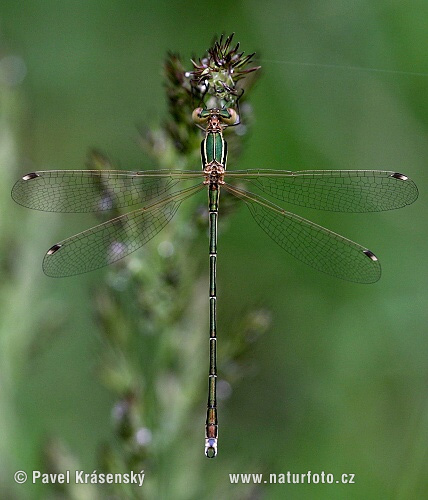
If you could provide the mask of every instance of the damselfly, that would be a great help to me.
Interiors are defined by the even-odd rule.
[[[205,130],[201,146],[202,170],[101,171],[89,170],[58,170],[33,172],[24,176],[13,186],[12,197],[17,203],[33,209],[54,212],[95,212],[131,206],[151,200],[157,200],[146,206],[98,225],[60,242],[51,247],[44,257],[43,268],[47,276],[62,277],[88,272],[119,260],[138,249],[160,232],[172,218],[183,201],[207,187],[209,216],[209,296],[210,352],[209,385],[205,442],[205,455],[211,458],[217,454],[218,425],[216,395],[217,370],[216,365],[216,293],[217,225],[220,189],[224,189],[244,202],[257,224],[281,247],[296,258],[318,270],[345,280],[362,283],[375,283],[381,276],[380,264],[375,254],[366,248],[327,229],[285,210],[264,198],[241,188],[240,184],[250,184],[274,198],[300,206],[339,212],[373,212],[400,208],[415,201],[418,194],[416,185],[405,175],[390,171],[365,170],[361,171],[343,170],[316,171],[248,170],[226,171],[227,147],[223,134],[225,128],[238,122],[238,113],[232,108],[196,108],[193,112],[193,121]],[[170,194],[169,190],[183,181],[198,181],[194,185]]]

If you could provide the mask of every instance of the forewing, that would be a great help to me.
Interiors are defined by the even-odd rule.
[[[71,213],[96,212],[132,206],[147,201],[152,200],[166,193],[181,180],[180,175],[185,173],[178,171],[166,171],[162,170],[134,172],[128,171],[68,170],[37,171],[26,175],[16,182],[12,190],[12,198],[19,204],[32,209],[51,212],[67,212]]]
[[[418,191],[414,182],[405,175],[390,171],[358,170],[311,170],[303,171],[252,170],[248,171],[227,172],[228,180],[234,179],[248,181],[265,193],[277,199],[297,205],[317,209],[342,212],[374,212],[401,208],[414,202],[418,196]]]

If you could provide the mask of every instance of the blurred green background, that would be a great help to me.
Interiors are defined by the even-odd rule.
[[[0,491],[2,498],[95,498],[95,494],[79,490],[54,492],[48,487],[14,484],[14,471],[43,469],[43,452],[47,440],[57,438],[87,473],[99,468],[97,457],[100,443],[113,441],[111,411],[116,399],[97,374],[101,343],[91,301],[94,289],[104,286],[107,270],[62,280],[48,279],[40,268],[44,253],[52,244],[96,222],[88,216],[34,213],[13,203],[9,192],[15,180],[32,169],[83,169],[87,149],[95,146],[108,153],[122,169],[154,168],[137,144],[136,123],[150,127],[160,125],[167,114],[161,68],[167,50],[181,53],[184,61],[207,50],[214,34],[234,32],[245,53],[255,51],[263,72],[250,97],[255,119],[240,160],[228,168],[329,169],[386,169],[405,173],[417,182],[421,195],[414,205],[395,212],[372,214],[329,214],[296,208],[297,212],[372,249],[382,262],[383,278],[371,287],[343,282],[309,269],[286,254],[255,225],[245,208],[230,217],[220,236],[218,280],[219,314],[219,342],[233,338],[236,316],[253,307],[264,307],[273,316],[270,330],[253,345],[246,362],[252,367],[233,387],[231,397],[220,404],[220,445],[218,458],[210,461],[203,456],[203,428],[208,340],[195,361],[203,375],[198,413],[189,417],[194,432],[188,434],[180,449],[145,467],[148,482],[163,484],[161,489],[141,490],[141,498],[422,498],[426,496],[428,445],[427,223],[428,93],[428,3],[422,2],[326,0],[221,2],[109,0],[3,2],[0,7],[0,201],[1,298],[0,321]],[[303,473],[355,473],[355,485],[230,485],[228,473]],[[205,239],[196,249],[209,279]],[[200,312],[208,336],[207,308],[204,303]]]

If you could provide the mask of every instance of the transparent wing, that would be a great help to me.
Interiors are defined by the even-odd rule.
[[[277,199],[297,205],[318,209],[343,212],[374,212],[401,208],[414,202],[418,196],[418,191],[414,182],[403,174],[387,171],[361,170],[311,170],[303,171],[250,170],[246,171],[228,171],[226,175],[228,180],[234,179],[247,181],[266,193]]]
[[[257,195],[243,191],[225,183],[224,188],[231,193],[240,198],[247,204],[251,214],[259,226],[282,248],[301,261],[320,271],[345,280],[362,283],[372,283],[377,281],[381,275],[380,263],[372,252],[360,245],[316,224],[294,214],[288,212]]]
[[[172,218],[183,200],[204,188],[202,184],[181,191],[147,207],[137,210],[96,226],[64,240],[50,248],[46,254],[43,263],[43,270],[48,276],[57,277],[64,277],[88,272],[112,263],[130,254],[145,244],[163,229]]]
[[[202,177],[202,172],[194,171],[158,170],[137,172],[108,170],[103,171],[93,170],[52,170],[34,172],[26,175],[16,182],[12,190],[12,198],[19,204],[32,209],[51,212],[67,212],[71,213],[94,212],[127,207],[153,199],[167,192],[181,180]]]

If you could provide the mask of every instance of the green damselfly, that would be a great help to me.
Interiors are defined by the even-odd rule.
[[[374,283],[381,277],[381,266],[375,254],[366,248],[327,229],[285,210],[257,194],[246,191],[236,184],[249,184],[274,198],[300,206],[339,212],[372,212],[395,209],[413,203],[418,195],[417,187],[407,176],[391,171],[313,170],[301,171],[267,170],[246,170],[226,171],[227,145],[223,135],[223,129],[238,122],[238,112],[233,108],[199,108],[193,111],[193,121],[205,130],[201,146],[202,170],[97,171],[93,170],[58,170],[33,172],[24,176],[13,186],[12,197],[18,204],[37,210],[55,212],[96,212],[131,206],[153,200],[149,205],[103,223],[53,245],[43,259],[43,269],[48,276],[63,277],[88,272],[119,260],[141,247],[160,232],[172,218],[183,201],[207,187],[209,211],[209,300],[210,348],[209,384],[205,444],[205,455],[211,458],[217,454],[218,427],[216,395],[216,346],[217,340],[216,317],[216,300],[217,226],[220,189],[224,189],[244,202],[256,222],[276,243],[293,256],[316,269],[345,280],[362,283]],[[184,181],[198,181],[191,186],[171,193],[171,189]]]

